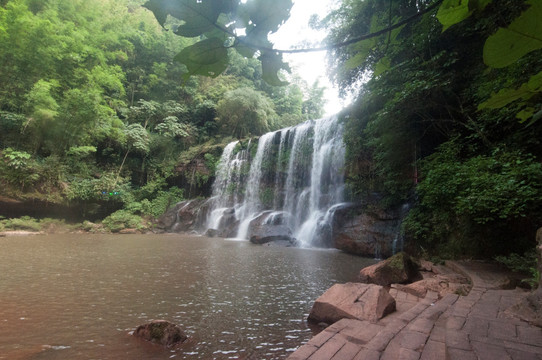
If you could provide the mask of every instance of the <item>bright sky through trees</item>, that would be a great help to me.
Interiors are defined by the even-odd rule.
[[[290,17],[286,23],[271,38],[277,49],[288,49],[298,47],[302,48],[317,46],[325,37],[325,32],[311,29],[308,24],[312,15],[316,14],[322,17],[328,14],[333,5],[337,1],[331,0],[295,0]],[[344,105],[338,95],[338,91],[328,80],[326,75],[327,67],[326,58],[326,52],[312,52],[310,53],[284,54],[285,59],[290,65],[300,76],[311,84],[318,79],[321,85],[325,85],[327,88],[325,96],[327,102],[325,109],[326,115],[331,115],[336,113],[342,109]]]

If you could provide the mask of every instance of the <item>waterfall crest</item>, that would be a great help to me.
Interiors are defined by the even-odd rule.
[[[330,246],[332,216],[337,204],[343,202],[344,184],[344,161],[345,149],[343,141],[343,127],[336,116],[308,122],[262,135],[257,142],[250,142],[243,144],[237,141],[228,144],[224,150],[218,166],[206,225],[207,229],[223,230],[229,227],[229,233],[235,233],[237,238],[250,239],[263,228],[277,238],[284,237],[295,238],[300,246],[307,247],[315,246],[322,247]]]

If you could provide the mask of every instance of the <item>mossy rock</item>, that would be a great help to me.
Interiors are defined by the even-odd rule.
[[[421,275],[419,272],[419,265],[407,254],[403,252],[400,252],[391,257],[376,264],[365,268],[361,270],[359,278],[361,282],[377,284],[383,286],[388,286],[395,283],[399,284],[410,283],[421,279]]]

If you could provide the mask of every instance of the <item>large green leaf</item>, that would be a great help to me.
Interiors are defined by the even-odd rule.
[[[168,14],[184,22],[176,31],[176,34],[187,37],[195,37],[213,29],[218,18],[223,8],[223,1],[215,0],[149,0],[144,6],[153,12],[161,25],[164,25]]]
[[[209,38],[201,41],[182,50],[180,53],[175,56],[174,60],[184,64],[188,70],[184,77],[186,79],[192,75],[201,75],[215,77],[225,71],[228,65],[228,57],[227,50],[224,46],[223,41],[217,38]]]
[[[470,16],[472,12],[469,6],[469,0],[444,0],[437,13],[437,18],[443,26],[443,31],[453,25],[462,21]]]
[[[479,105],[478,110],[487,109],[496,109],[501,108],[514,101],[519,100],[527,101],[535,95],[542,92],[542,71],[531,77],[528,82],[522,84],[519,88],[515,89],[506,88],[501,90],[497,93],[492,95],[489,99]],[[517,117],[522,118],[526,116],[527,112],[521,112]]]
[[[276,0],[272,1],[266,0],[251,0],[242,5],[240,13],[244,13],[260,30],[265,33],[276,32],[281,25],[289,18],[292,5],[293,5],[292,0]]]
[[[542,1],[538,0],[531,0],[526,2],[531,6],[517,18],[506,28],[501,28],[493,35],[488,38],[485,44],[483,52],[484,62],[489,66],[496,68],[502,68],[512,64],[529,52],[542,48]]]
[[[380,59],[380,60],[375,66],[375,68],[373,76],[378,76],[391,68],[391,65],[390,58],[386,57],[384,57]]]
[[[289,83],[280,79],[278,75],[279,71],[283,69],[289,72],[290,70],[288,64],[284,63],[282,59],[282,55],[274,52],[263,52],[259,58],[262,63],[262,78],[269,84],[275,86],[283,86]]]
[[[437,13],[437,18],[443,26],[443,31],[467,18],[475,11],[481,11],[494,0],[444,0]]]

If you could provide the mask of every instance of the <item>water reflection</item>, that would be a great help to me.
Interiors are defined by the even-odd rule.
[[[244,242],[175,235],[108,236],[102,235],[64,235],[22,238],[0,238],[0,359],[282,359],[312,335],[305,320],[314,299],[334,283],[354,280],[360,268],[374,262],[333,251],[263,247]],[[188,343],[177,349],[163,349],[137,340],[127,334],[142,322],[160,318],[171,320],[184,328],[191,339]]]

